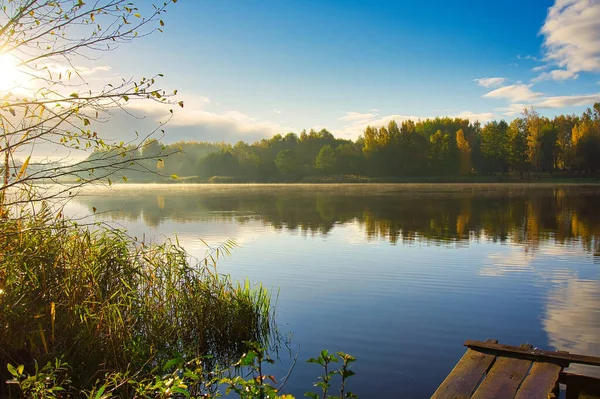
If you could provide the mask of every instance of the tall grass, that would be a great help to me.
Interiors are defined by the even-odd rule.
[[[262,286],[252,286],[247,282],[235,283],[227,276],[220,275],[210,258],[203,262],[194,262],[176,242],[148,246],[130,239],[125,233],[117,230],[81,228],[44,208],[25,218],[0,220],[0,377],[3,382],[10,378],[6,371],[6,363],[23,364],[31,370],[35,360],[41,365],[60,357],[72,367],[73,384],[81,387],[92,386],[104,373],[134,371],[146,374],[175,357],[190,359],[203,356],[215,365],[227,364],[241,356],[245,349],[244,340],[267,344],[273,325],[270,296]],[[0,391],[6,392],[6,385]]]

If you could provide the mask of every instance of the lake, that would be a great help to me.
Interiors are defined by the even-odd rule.
[[[88,190],[67,205],[66,214],[81,217],[96,212],[94,218],[127,229],[131,236],[159,241],[175,237],[193,256],[204,256],[206,248],[201,239],[214,246],[232,237],[240,245],[230,257],[220,260],[219,269],[239,279],[246,278],[272,288],[276,303],[276,321],[281,333],[291,333],[290,350],[280,348],[278,364],[270,371],[279,377],[284,377],[298,352],[298,361],[284,389],[300,399],[320,373],[319,367],[304,362],[322,349],[347,352],[358,358],[348,388],[363,398],[398,396],[410,398],[428,398],[464,353],[464,340],[494,338],[506,344],[530,343],[541,348],[600,356],[600,186],[492,185],[398,185],[230,185],[123,185],[108,189]]]

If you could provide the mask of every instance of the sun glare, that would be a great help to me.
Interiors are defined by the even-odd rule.
[[[19,87],[19,73],[16,67],[16,61],[14,57],[8,54],[2,54],[0,57],[0,92],[12,90]]]

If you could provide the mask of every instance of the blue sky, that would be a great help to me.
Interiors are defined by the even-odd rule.
[[[95,63],[111,65],[110,75],[127,77],[165,73],[164,87],[178,90],[186,105],[169,123],[164,141],[199,140],[252,141],[278,133],[325,127],[340,137],[356,138],[368,124],[381,125],[392,119],[421,118],[440,116],[462,116],[485,121],[492,119],[513,119],[526,106],[533,106],[542,114],[578,113],[600,99],[600,0],[514,1],[493,2],[483,1],[324,1],[181,0],[164,15],[165,31],[124,46]],[[143,109],[154,118],[165,110]]]

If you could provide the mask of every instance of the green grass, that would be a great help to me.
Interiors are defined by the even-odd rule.
[[[218,273],[212,258],[230,250],[230,242],[201,262],[193,261],[175,242],[149,246],[131,239],[121,231],[98,228],[92,229],[79,227],[45,210],[19,219],[0,220],[0,244],[4,250],[0,253],[0,376],[2,383],[10,378],[6,364],[25,365],[26,370],[33,374],[35,362],[41,365],[59,358],[69,364],[74,385],[82,389],[93,386],[96,380],[108,372],[135,372],[142,376],[152,375],[153,370],[174,358],[190,359],[204,356],[210,368],[229,364],[240,357],[246,348],[244,341],[258,342],[266,346],[273,332],[272,308],[269,293],[261,286],[251,286],[248,282],[238,283]],[[7,391],[7,386],[1,385],[0,394]]]

